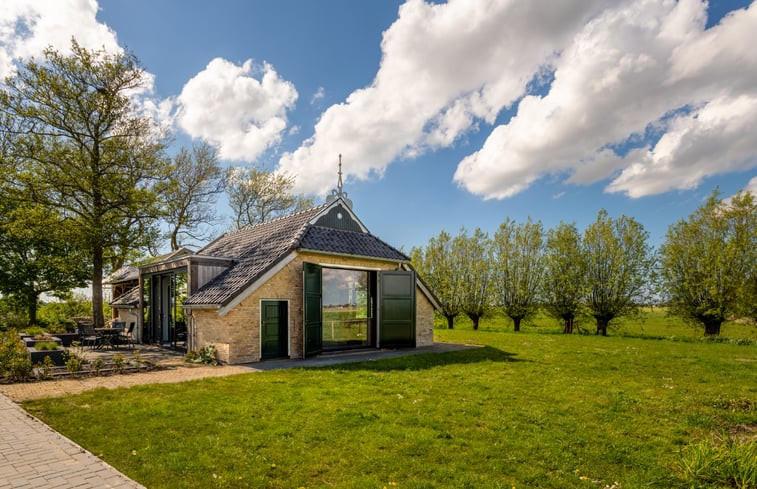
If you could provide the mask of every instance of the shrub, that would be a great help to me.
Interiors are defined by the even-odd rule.
[[[52,341],[37,341],[35,344],[35,348],[38,350],[42,351],[46,351],[57,350],[58,348],[58,344]]]
[[[216,352],[215,345],[212,344],[202,348],[198,351],[192,351],[188,352],[185,356],[185,361],[190,363],[194,363],[210,365],[217,365]]]
[[[36,371],[36,375],[39,380],[46,380],[52,378],[52,371],[55,365],[50,356],[45,356],[43,362],[38,363],[35,365]]]
[[[67,370],[74,376],[78,373],[82,371],[85,360],[74,352],[70,350],[65,352],[65,365]]]
[[[31,363],[28,352],[15,329],[13,329],[0,333],[0,376],[7,377],[13,380],[26,380],[31,374]]]
[[[123,355],[119,353],[117,353],[113,355],[112,360],[116,373],[123,373],[125,365],[125,359]]]
[[[101,371],[104,366],[105,363],[103,359],[98,357],[91,361],[91,370],[93,374],[93,375],[98,376],[100,375]]]

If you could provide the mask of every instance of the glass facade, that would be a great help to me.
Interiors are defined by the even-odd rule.
[[[375,344],[374,308],[375,273],[357,270],[322,268],[322,292],[323,308],[322,345],[324,350],[329,350],[367,347]]]
[[[187,297],[187,277],[186,268],[168,273],[146,275],[143,279],[143,286],[142,290],[144,307],[143,312],[143,341],[145,342],[185,351],[187,347],[187,321],[183,305]]]

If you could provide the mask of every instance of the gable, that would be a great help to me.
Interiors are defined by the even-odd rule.
[[[365,230],[357,220],[353,217],[353,213],[340,203],[332,207],[325,213],[318,217],[316,221],[313,223],[315,226],[357,232],[365,232]]]

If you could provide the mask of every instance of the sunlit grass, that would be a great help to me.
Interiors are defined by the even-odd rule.
[[[525,327],[523,332],[473,331],[461,324],[456,330],[436,329],[437,340],[486,345],[458,352],[421,355],[321,369],[274,371],[183,383],[145,386],[113,391],[100,390],[66,398],[25,403],[27,409],[147,487],[376,488],[388,487],[411,488],[562,488],[647,487],[688,487],[680,463],[683,450],[740,426],[757,426],[757,346],[646,339],[636,337],[550,334]]]

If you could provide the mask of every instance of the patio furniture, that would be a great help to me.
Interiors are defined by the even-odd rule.
[[[92,348],[96,348],[100,342],[100,337],[96,331],[92,323],[80,322],[77,329],[78,329],[80,340],[82,346],[89,346]]]
[[[95,328],[95,331],[98,338],[98,342],[96,348],[101,349],[108,347],[114,350],[118,343],[118,339],[121,334],[121,330],[116,328]]]
[[[119,343],[122,344],[129,345],[129,347],[134,347],[134,340],[132,334],[135,326],[135,322],[130,322],[128,327],[124,332],[123,330],[118,338]]]

